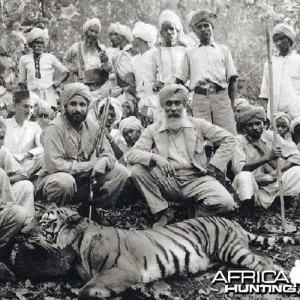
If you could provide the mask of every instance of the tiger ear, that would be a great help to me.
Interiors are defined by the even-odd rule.
[[[55,202],[51,202],[49,206],[46,208],[50,210],[50,209],[54,209],[58,208],[57,204]]]
[[[66,224],[73,226],[78,225],[83,218],[82,216],[78,214],[75,214],[71,216],[66,219]]]

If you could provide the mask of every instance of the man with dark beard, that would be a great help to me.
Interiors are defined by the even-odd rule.
[[[157,215],[158,220],[152,227],[165,226],[173,217],[173,212],[168,206],[168,200],[174,200],[193,201],[195,205],[195,216],[202,216],[216,215],[223,212],[230,211],[233,207],[234,202],[229,192],[213,177],[222,176],[231,157],[235,143],[234,137],[227,131],[200,118],[187,117],[186,104],[188,100],[188,90],[181,85],[171,84],[162,89],[159,95],[160,101],[164,114],[160,120],[146,128],[137,142],[125,155],[125,159],[128,163],[133,164],[131,177],[135,183],[144,195],[152,213]],[[214,143],[218,143],[219,147],[208,166],[204,149],[206,139]]]
[[[88,85],[92,93],[92,99],[97,100],[100,94],[103,97],[107,96],[108,91],[103,84],[108,79],[108,74],[112,69],[111,62],[107,55],[105,45],[101,44],[98,39],[101,31],[101,23],[96,17],[85,22],[83,26],[83,41],[77,42],[71,46],[67,52],[66,57],[67,66],[70,71],[73,72],[74,81],[81,81]]]
[[[90,185],[90,178],[95,176],[97,183],[101,188],[103,193],[96,204],[103,207],[114,204],[128,177],[128,172],[124,166],[116,164],[116,160],[108,140],[104,137],[102,145],[97,145],[96,142],[99,129],[98,124],[87,115],[89,104],[91,100],[89,88],[82,83],[72,83],[66,85],[61,95],[61,100],[65,108],[65,112],[55,118],[47,127],[42,138],[45,149],[43,172],[41,174],[42,178],[39,183],[38,188],[38,192],[43,198],[49,202],[54,202],[62,206],[66,204],[82,202],[83,206],[88,204]],[[99,147],[98,152],[100,157],[96,157],[96,147]]]

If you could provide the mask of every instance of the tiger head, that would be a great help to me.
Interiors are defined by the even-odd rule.
[[[70,217],[75,216],[79,216],[77,212],[69,208],[65,207],[57,207],[56,204],[51,204],[47,210],[43,215],[40,221],[39,220],[40,228],[40,232],[43,237],[48,241],[56,244],[58,236],[63,227],[68,223],[67,221]]]

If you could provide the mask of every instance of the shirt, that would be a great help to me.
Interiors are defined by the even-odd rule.
[[[53,80],[55,72],[58,71],[62,73],[64,72],[68,72],[68,69],[62,65],[62,63],[53,55],[49,53],[42,53],[39,60],[41,78],[36,78],[36,70],[34,58],[32,53],[30,53],[21,57],[19,64],[19,82],[27,83],[28,89],[31,90],[36,90],[47,89],[53,85]]]
[[[189,87],[191,90],[200,85],[206,88],[208,81],[219,85],[224,88],[228,87],[228,83],[230,78],[237,75],[229,47],[213,42],[209,45],[201,45],[197,48],[193,48],[186,51],[180,67],[176,73],[176,77],[184,82],[190,79]]]
[[[300,115],[300,55],[295,52],[296,51],[292,51],[286,56],[277,55],[272,57],[273,75],[273,101],[274,113],[281,111],[287,113],[293,118]],[[269,99],[269,81],[268,62],[266,62],[264,66],[263,76],[260,93],[260,97]],[[270,119],[270,101],[268,101],[268,116]]]

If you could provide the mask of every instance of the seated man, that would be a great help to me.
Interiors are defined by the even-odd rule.
[[[267,208],[271,205],[278,193],[278,183],[276,179],[277,169],[276,159],[280,158],[283,173],[282,176],[283,192],[285,196],[293,196],[298,194],[300,190],[300,154],[296,146],[283,139],[278,134],[278,146],[274,146],[274,141],[273,132],[264,129],[264,123],[266,116],[263,107],[248,106],[248,109],[241,114],[238,119],[238,124],[244,129],[244,135],[239,135],[237,144],[234,151],[232,167],[236,175],[234,179],[233,186],[241,203],[248,212],[253,204]]]
[[[7,244],[15,235],[19,233],[24,226],[29,224],[32,220],[34,216],[34,208],[33,185],[30,181],[26,180],[26,172],[24,172],[20,166],[10,153],[9,150],[3,147],[3,143],[6,131],[4,119],[0,116],[0,260],[2,261],[6,258],[7,250]]]
[[[188,90],[181,85],[171,84],[162,89],[159,95],[161,105],[164,112],[162,119],[146,128],[137,142],[125,155],[128,163],[133,164],[132,173],[133,180],[144,195],[152,213],[161,216],[154,227],[166,225],[172,218],[172,212],[168,207],[167,199],[180,197],[186,200],[190,199],[195,202],[195,216],[209,216],[232,210],[234,202],[232,197],[222,184],[214,178],[218,175],[225,177],[224,172],[235,145],[235,138],[227,131],[202,119],[189,117],[186,113],[186,104],[188,100]],[[219,143],[219,147],[208,166],[204,149],[206,138],[214,143]]]
[[[91,100],[91,95],[88,87],[82,83],[72,83],[66,85],[61,95],[61,100],[65,108],[65,112],[57,116],[44,130],[42,140],[45,149],[44,160],[44,164],[40,174],[43,177],[38,184],[38,191],[44,199],[50,202],[55,202],[59,205],[63,206],[76,200],[86,205],[89,199],[90,183],[91,176],[97,176],[97,184],[101,186],[102,196],[98,206],[103,207],[107,205],[114,204],[128,177],[128,172],[124,166],[117,164],[110,145],[105,136],[102,145],[97,145],[97,138],[99,130],[98,124],[89,115],[87,118],[88,107]],[[95,153],[99,152],[99,158]]]
[[[43,149],[40,140],[40,135],[42,131],[41,127],[37,123],[30,121],[30,119],[34,111],[35,100],[33,99],[33,95],[26,90],[20,91],[14,93],[15,114],[13,117],[5,120],[7,133],[4,140],[4,146],[10,150],[14,157],[19,163],[23,169],[27,172],[27,176],[29,177],[33,174],[40,168],[42,163]]]

